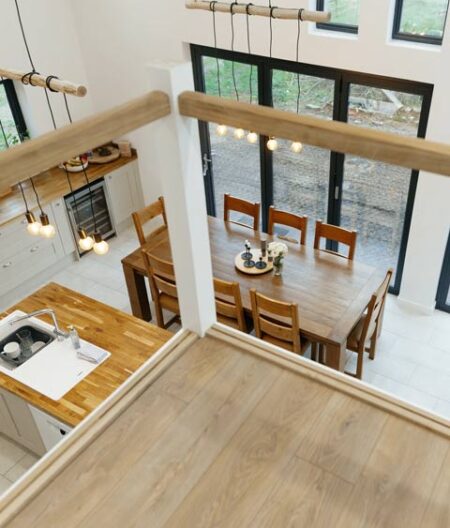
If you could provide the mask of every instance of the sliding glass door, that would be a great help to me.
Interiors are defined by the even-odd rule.
[[[408,169],[350,155],[342,156],[343,166],[339,184],[341,191],[339,218],[338,225],[359,231],[356,258],[371,265],[385,269],[394,268],[393,290],[398,292],[401,272],[408,235],[414,196],[417,180],[417,172]],[[423,110],[426,93],[410,93],[405,90],[421,90],[414,84],[386,79],[376,79],[365,83],[352,81],[352,73],[344,78],[341,102],[345,119],[351,124],[375,130],[389,132],[411,137],[424,136],[428,112]]]
[[[244,138],[237,140],[232,129],[225,135],[216,135],[216,124],[199,123],[204,165],[205,187],[209,214],[220,216],[223,210],[223,194],[228,192],[249,200],[262,202],[262,229],[266,230],[269,205],[274,205],[278,208],[309,217],[308,245],[312,245],[315,223],[318,219],[359,231],[356,259],[384,269],[393,267],[396,273],[390,292],[399,292],[418,175],[415,171],[305,145],[300,152],[293,151],[291,142],[277,138],[278,148],[272,152],[266,145],[268,138],[261,136],[253,145]],[[217,95],[217,57],[219,61],[222,96],[274,107],[279,109],[327,120],[347,121],[353,125],[414,137],[425,137],[433,87],[427,84],[369,75],[197,46],[191,46],[196,89]],[[329,249],[338,249],[336,244],[328,243]]]
[[[301,152],[293,152],[292,147],[292,142],[284,140],[278,140],[278,149],[272,154],[273,168],[273,203],[276,208],[308,216],[310,220],[308,226],[308,240],[312,242],[314,235],[314,219],[328,220],[329,189],[330,185],[330,164],[331,152],[320,148],[304,145]],[[335,80],[304,74],[298,75],[292,71],[272,70],[272,89],[273,107],[293,112],[298,112],[303,115],[310,115],[321,119],[332,120],[334,112]],[[278,231],[285,229],[278,225]]]

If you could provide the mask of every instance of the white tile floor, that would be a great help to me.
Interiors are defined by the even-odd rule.
[[[0,495],[5,491],[29,469],[39,459],[37,457],[0,434]]]
[[[372,361],[366,357],[364,365],[364,381],[414,404],[450,419],[450,315],[437,311],[431,316],[419,315],[406,310],[394,296],[389,296],[387,301],[383,331],[379,341],[376,359]],[[91,254],[72,264],[63,271],[55,275],[52,280],[121,310],[131,313],[120,260],[137,247],[137,240],[133,229],[129,229],[110,241],[110,252],[105,256],[101,257]],[[26,450],[0,436],[0,495],[32,465],[37,459]],[[356,355],[349,353],[347,368],[351,370],[355,368]]]

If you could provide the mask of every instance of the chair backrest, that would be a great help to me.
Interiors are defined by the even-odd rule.
[[[320,242],[322,238],[329,240],[338,242],[349,247],[349,251],[347,256],[337,252],[326,250],[325,251],[353,260],[355,255],[357,236],[357,231],[344,229],[344,228],[329,224],[324,223],[320,220],[316,220],[316,224],[314,246],[315,249],[320,249]]]
[[[241,331],[247,332],[247,326],[244,314],[239,283],[237,282],[229,282],[218,279],[214,279],[215,302],[216,306],[216,311],[219,316],[223,316],[223,318],[230,319],[237,321],[238,326]]]
[[[270,206],[269,211],[268,227],[267,234],[273,235],[275,224],[291,227],[300,231],[300,237],[299,241],[301,245],[305,245],[306,241],[308,217],[306,216],[299,216],[292,213],[281,210],[275,209],[274,206]],[[297,242],[298,241],[288,236],[278,235],[278,238],[293,242]]]
[[[159,197],[156,201],[140,210],[132,213],[132,216],[139,242],[141,246],[150,238],[167,228],[167,222],[165,210],[164,199],[163,197]],[[144,225],[160,215],[162,217],[163,225],[154,230],[146,236],[144,232]]]
[[[295,303],[288,303],[272,299],[259,293],[255,289],[251,289],[250,294],[254,324],[255,333],[258,338],[262,338],[266,335],[292,344],[294,352],[300,354],[301,350],[300,331],[299,326],[298,305]]]
[[[154,301],[163,293],[178,300],[174,267],[172,263],[159,258],[151,254],[147,250],[143,249],[142,252],[146,266],[149,279],[152,296]]]
[[[230,211],[234,211],[242,213],[249,216],[253,219],[253,225],[249,225],[244,223],[233,221],[231,222],[247,227],[249,227],[255,230],[258,230],[259,226],[260,204],[257,202],[254,203],[246,200],[234,197],[227,193],[224,196],[224,221],[230,221]]]
[[[383,282],[372,296],[367,308],[367,312],[359,344],[359,347],[363,352],[366,341],[372,337],[377,330],[378,321],[382,313],[384,305],[393,273],[393,269],[389,269]]]

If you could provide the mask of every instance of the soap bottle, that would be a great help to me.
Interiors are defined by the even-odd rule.
[[[69,335],[74,349],[77,350],[81,348],[80,339],[77,331],[72,324],[70,327],[69,325]]]

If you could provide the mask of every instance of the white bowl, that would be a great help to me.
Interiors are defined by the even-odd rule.
[[[3,353],[12,359],[15,359],[19,357],[21,351],[20,350],[20,345],[16,342],[10,342],[5,345],[3,349]]]

